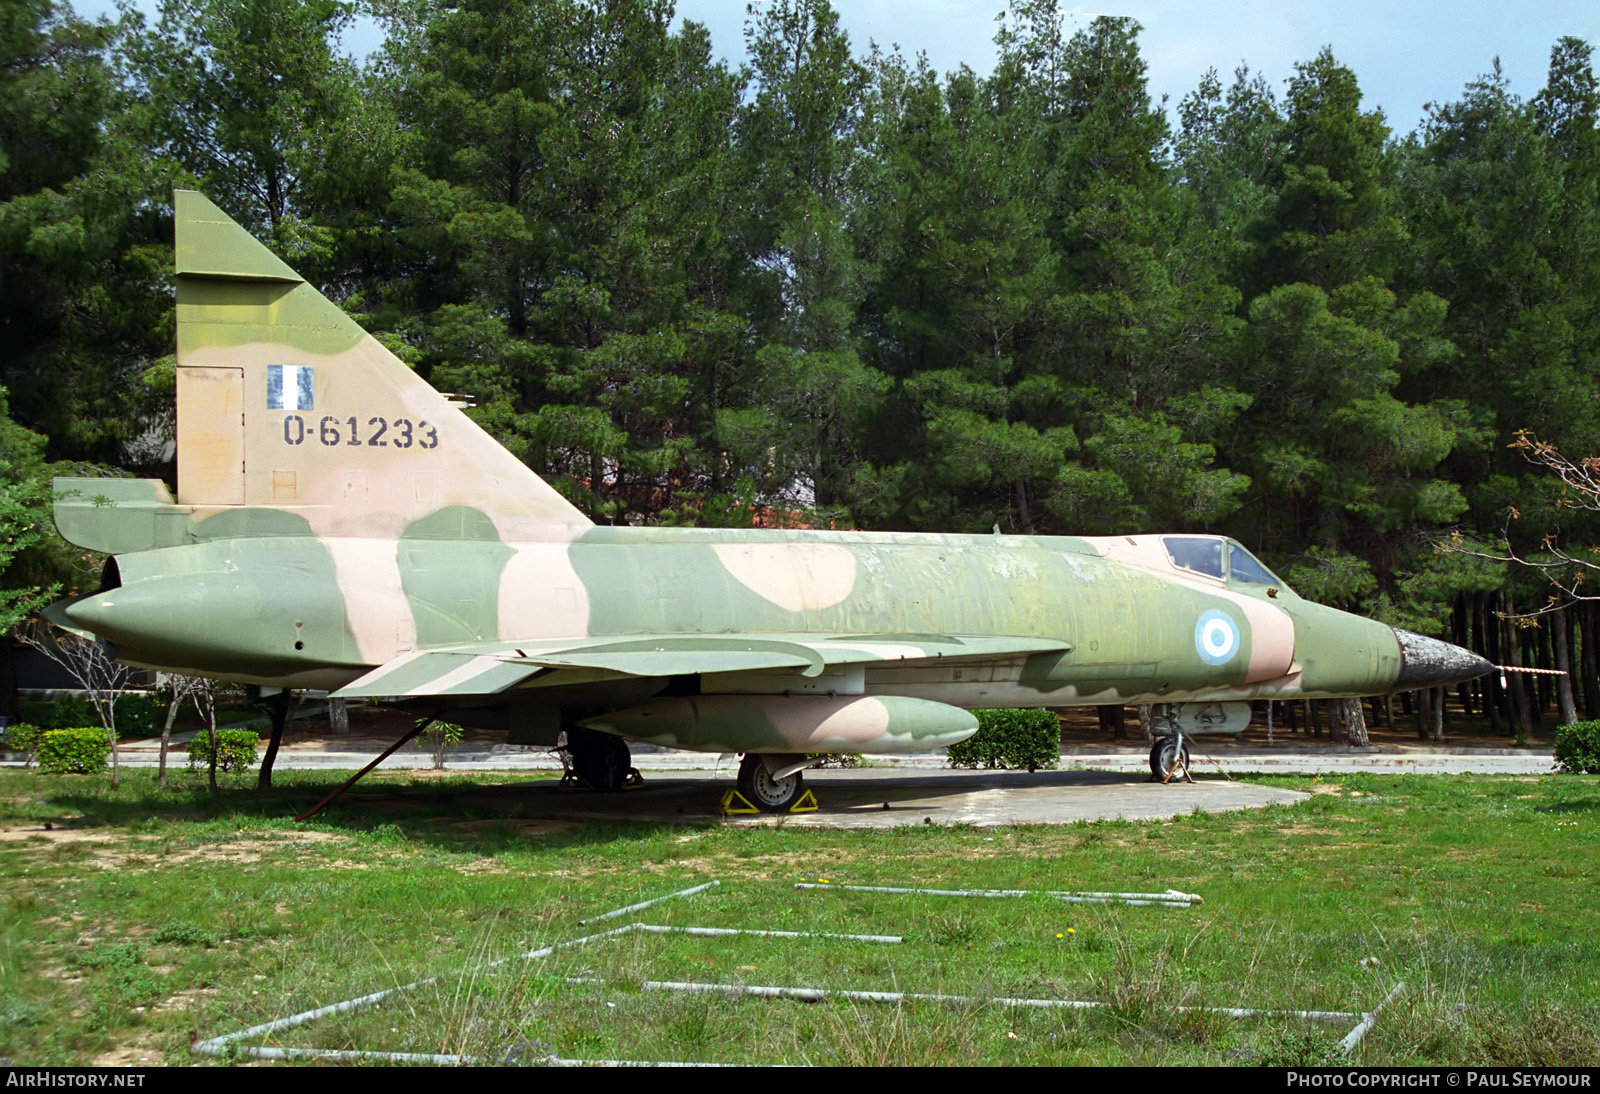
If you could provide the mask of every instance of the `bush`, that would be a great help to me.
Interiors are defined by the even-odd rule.
[[[220,940],[212,931],[186,920],[178,920],[169,923],[159,929],[154,936],[154,941],[159,944],[189,947],[194,946],[208,948],[213,948],[220,945]]]
[[[1600,774],[1600,721],[1583,721],[1558,727],[1554,749],[1554,756],[1559,772]]]
[[[35,725],[17,724],[6,728],[0,742],[7,751],[24,754],[27,763],[32,763],[36,757],[39,749],[44,729]]]
[[[38,726],[49,730],[83,727],[96,724],[100,721],[91,703],[86,700],[74,698],[61,698],[50,701],[37,719]]]
[[[256,765],[259,739],[256,731],[239,729],[216,730],[216,766],[219,771],[234,773],[246,772]],[[209,768],[212,758],[211,742],[207,733],[202,730],[190,743],[188,749],[188,767],[193,770]]]
[[[458,724],[436,721],[415,741],[416,747],[431,750],[433,757],[433,766],[435,770],[444,770],[448,749],[460,743],[464,736],[464,728]]]
[[[99,728],[53,729],[42,734],[38,752],[38,763],[40,771],[48,773],[94,773],[105,769],[110,748],[105,731]]]
[[[1051,711],[1003,709],[973,711],[979,722],[979,729],[973,737],[947,748],[949,761],[952,767],[986,768],[1025,768],[1031,770],[1056,767],[1059,759],[1061,732],[1059,718]]]
[[[128,738],[148,738],[157,734],[164,718],[166,704],[154,696],[146,694],[130,694],[124,696],[116,706],[116,725],[119,739]]]

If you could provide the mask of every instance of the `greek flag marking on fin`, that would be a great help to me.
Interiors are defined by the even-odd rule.
[[[267,365],[267,409],[272,410],[314,410],[313,395],[314,367],[305,365]]]

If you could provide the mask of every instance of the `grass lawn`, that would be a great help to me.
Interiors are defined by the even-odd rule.
[[[107,778],[0,771],[0,1055],[17,1064],[191,1064],[190,1043],[426,977],[433,983],[254,1042],[294,1047],[466,1054],[505,1063],[564,1058],[851,1064],[1288,1064],[1326,1062],[1350,1027],[1281,1017],[1226,1018],[1203,1008],[1367,1011],[1403,979],[1407,983],[1353,1056],[1364,1064],[1600,1064],[1600,778],[1385,775],[1264,780],[1314,792],[1308,803],[1241,814],[1010,829],[914,827],[878,832],[548,822],[517,818],[519,775],[376,775],[309,825],[288,820],[343,779],[343,773],[278,771],[276,791],[260,797],[249,780],[211,799],[201,778],[180,771],[171,790],[135,770],[113,791]],[[1158,891],[1173,888],[1206,898],[1191,910],[1066,904],[1043,897],[986,900],[794,889],[796,881],[944,888]],[[806,1002],[646,991],[649,980],[955,994],[962,1002]],[[629,933],[486,970],[485,962],[629,923],[904,936],[904,943]],[[715,878],[718,887],[588,927],[585,918]],[[1026,1009],[993,1002],[1004,997],[1094,1000],[1090,1010]]]

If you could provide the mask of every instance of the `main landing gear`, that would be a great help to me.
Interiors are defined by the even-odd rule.
[[[799,800],[804,792],[803,768],[804,756],[746,754],[741,761],[737,781],[738,792],[751,804],[763,813],[780,813],[789,811]],[[802,763],[801,767],[788,771],[796,763]]]
[[[565,751],[568,768],[562,782],[576,782],[598,792],[616,792],[628,786],[642,785],[642,777],[631,765],[631,755],[628,745],[622,738],[577,726],[567,727]]]

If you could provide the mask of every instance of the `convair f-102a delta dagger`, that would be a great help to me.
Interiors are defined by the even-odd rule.
[[[1207,534],[1076,537],[598,526],[198,192],[177,193],[177,499],[160,480],[58,479],[57,526],[71,543],[111,555],[102,588],[51,613],[108,642],[123,663],[283,689],[322,689],[508,732],[510,742],[554,745],[563,733],[577,774],[597,790],[617,789],[629,770],[628,740],[743,756],[740,789],[763,810],[787,809],[814,754],[918,751],[955,744],[977,729],[970,709],[1152,703],[1184,731],[1243,728],[1249,700],[1360,696],[1446,684],[1481,675],[1489,666],[1470,652],[1301,599],[1237,542]]]

